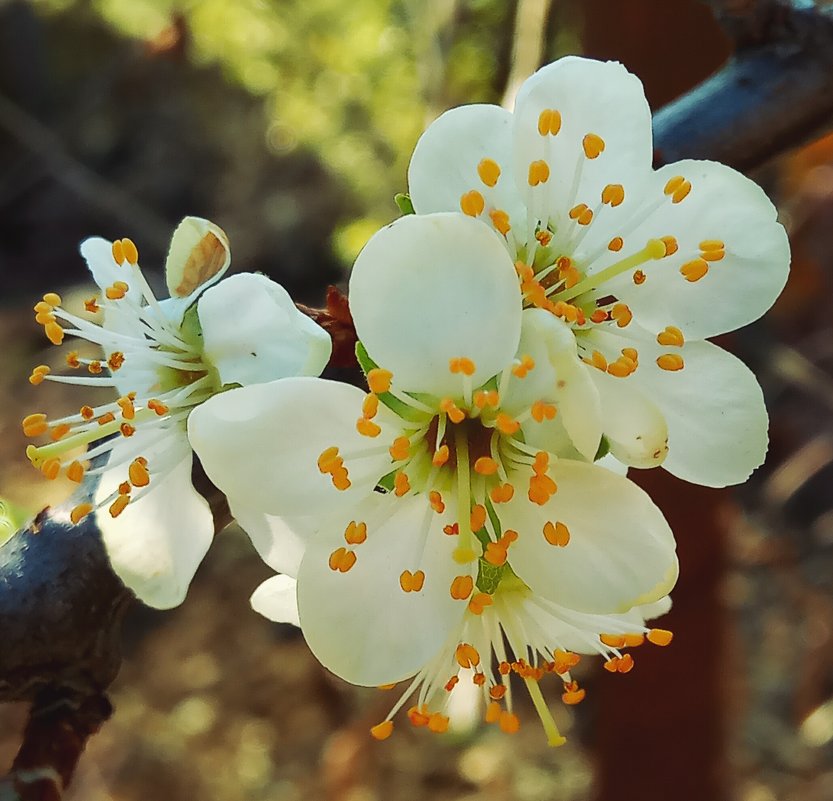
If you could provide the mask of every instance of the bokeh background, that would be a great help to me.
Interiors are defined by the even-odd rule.
[[[248,594],[269,574],[237,530],[221,533],[181,609],[161,614],[135,606],[126,623],[124,668],[111,691],[117,714],[90,743],[68,797],[76,801],[201,798],[219,801],[396,801],[400,799],[690,801],[827,801],[833,797],[833,419],[833,139],[822,138],[774,161],[755,175],[779,205],[795,254],[792,282],[767,319],[721,342],[752,365],[764,385],[773,421],[769,462],[746,486],[730,492],[693,488],[656,471],[636,476],[664,509],[678,536],[683,573],[667,625],[677,633],[672,647],[639,651],[629,676],[610,676],[596,663],[579,671],[589,697],[580,707],[555,709],[569,745],[550,751],[530,709],[514,738],[483,728],[438,738],[402,725],[381,745],[366,736],[394,699],[390,694],[348,687],[316,665],[298,632],[270,624],[248,610]],[[33,389],[25,380],[32,365],[56,358],[31,319],[31,304],[47,290],[81,298],[89,288],[76,244],[89,234],[135,239],[146,268],[161,265],[171,229],[186,213],[210,217],[229,233],[235,270],[263,270],[286,285],[298,300],[318,304],[327,283],[338,283],[370,233],[399,214],[391,198],[404,187],[408,155],[424,126],[448,106],[474,101],[503,102],[538,65],[568,52],[620,60],[641,77],[653,108],[668,102],[720,67],[731,50],[706,5],[698,0],[150,0],[0,0],[0,491],[7,520],[20,519],[69,493],[67,485],[46,482],[26,463],[19,421],[27,412],[79,406],[77,393],[52,384]],[[25,707],[0,707],[0,769],[10,763],[18,743]]]

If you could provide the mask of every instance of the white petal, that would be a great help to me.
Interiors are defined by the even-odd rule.
[[[591,366],[584,366],[596,386],[601,402],[604,433],[610,447],[610,453],[622,463],[639,468],[650,468],[662,464],[668,452],[668,428],[663,414],[650,397],[642,392],[631,380],[613,377]]]
[[[514,571],[531,589],[556,603],[578,611],[604,614],[625,612],[634,606],[652,602],[667,594],[676,581],[677,565],[673,535],[660,511],[645,493],[629,480],[601,467],[562,459],[550,468],[549,474],[558,486],[556,493],[544,507],[529,502],[524,492],[516,492],[513,502],[502,508],[501,519],[504,526],[519,531],[519,538],[509,549],[509,561]],[[569,543],[564,547],[550,545],[542,534],[545,522],[564,523],[570,531]]]
[[[622,476],[627,476],[629,467],[628,465],[624,464],[610,454],[607,455],[593,462],[598,466],[610,470],[615,473]]]
[[[658,601],[638,607],[637,610],[644,621],[649,621],[665,615],[672,609],[672,600],[669,594]]]
[[[494,210],[502,210],[508,214],[512,225],[523,229],[526,224],[526,214],[512,174],[512,114],[499,106],[476,104],[463,106],[447,111],[431,124],[419,139],[410,162],[408,177],[410,196],[417,213],[424,214],[432,212],[461,210],[461,196],[473,190],[479,192],[484,199],[484,212],[478,217],[491,225],[489,213]],[[500,172],[496,185],[489,187],[479,176],[478,167],[485,158],[498,165]]]
[[[640,389],[654,400],[666,419],[669,437],[669,453],[663,465],[672,474],[689,481],[707,486],[720,487],[743,482],[764,461],[768,442],[768,417],[761,389],[754,375],[740,360],[710,342],[689,342],[681,348],[641,347],[638,370],[626,380],[635,382]],[[660,369],[656,364],[656,355],[674,351],[683,357],[685,368],[673,372]]]
[[[329,360],[332,345],[329,335],[307,316],[299,311],[284,288],[263,275],[244,273],[229,277],[202,293],[197,306],[204,343],[204,356],[218,371],[223,385],[264,383],[289,376],[306,375],[319,375]]]
[[[377,482],[390,468],[390,457],[386,450],[380,455],[345,460],[352,486],[346,491],[335,490],[330,477],[318,471],[317,460],[323,451],[336,445],[344,455],[352,451],[363,451],[393,441],[398,432],[384,432],[374,440],[358,435],[354,424],[360,416],[364,393],[351,385],[308,377],[298,377],[235,389],[216,395],[195,409],[188,418],[189,439],[211,480],[240,506],[274,515],[303,516],[354,503],[373,489]]]
[[[228,268],[231,260],[228,238],[223,230],[210,221],[197,217],[187,217],[182,220],[173,233],[165,265],[166,282],[171,298],[190,298],[192,303],[196,295],[221,278]]]
[[[275,622],[300,626],[296,594],[296,580],[285,575],[278,575],[262,583],[251,596],[250,601],[252,608],[260,614]]]
[[[739,173],[721,164],[702,161],[685,161],[669,165],[655,173],[650,198],[663,198],[663,188],[670,178],[679,175],[692,182],[690,194],[676,205],[665,198],[659,209],[634,231],[625,234],[626,246],[632,242],[635,250],[642,247],[648,239],[670,235],[677,239],[679,250],[671,256],[647,263],[642,268],[648,278],[640,286],[634,285],[629,273],[609,285],[609,290],[629,304],[640,324],[649,330],[661,331],[667,324],[679,327],[688,339],[703,339],[736,329],[758,318],[772,305],[784,286],[788,275],[790,256],[789,244],[784,228],[776,221],[776,210],[760,187]],[[709,262],[708,273],[695,282],[688,281],[680,272],[681,266],[700,257],[700,242],[715,240],[725,243],[725,258]]]
[[[350,281],[350,306],[358,335],[373,361],[392,372],[399,389],[443,396],[459,396],[462,392],[462,377],[451,373],[448,365],[452,358],[467,357],[477,366],[472,382],[477,387],[511,363],[520,336],[521,302],[519,286],[513,263],[497,235],[484,224],[458,213],[404,216],[374,235],[357,259]]]
[[[523,84],[516,99],[514,138],[515,173],[522,196],[534,197],[527,182],[530,163],[545,160],[550,168],[550,179],[540,188],[548,197],[548,208],[565,215],[573,205],[582,202],[593,208],[600,202],[602,190],[608,184],[624,184],[627,196],[650,171],[652,154],[651,115],[640,80],[620,64],[568,56],[540,69]],[[543,110],[555,110],[561,114],[561,129],[556,135],[541,135],[538,128],[539,118]],[[601,137],[605,145],[602,153],[591,160],[584,155],[583,140],[588,133]]]
[[[156,485],[142,498],[130,503],[118,517],[112,518],[104,506],[98,517],[104,543],[114,570],[126,585],[147,605],[161,609],[174,608],[184,600],[190,583],[213,538],[214,523],[208,504],[191,484],[192,457],[189,449],[187,456]],[[124,466],[113,468],[102,475],[95,502],[101,502],[126,479],[127,470]],[[134,448],[142,434],[140,430],[132,439],[114,447],[112,459],[116,459],[125,448]],[[145,452],[153,470],[155,450]],[[183,431],[182,444],[187,447]]]
[[[94,280],[102,291],[111,286],[117,281],[122,281],[128,285],[126,297],[135,299],[136,291],[133,286],[131,270],[128,266],[116,264],[112,251],[112,242],[99,237],[92,237],[83,241],[79,248],[82,256],[85,260]]]
[[[332,551],[346,545],[344,532],[349,519],[320,532],[309,544],[298,579],[298,599],[303,632],[315,656],[332,672],[353,684],[372,686],[395,682],[414,674],[438,652],[452,629],[461,623],[467,602],[451,599],[449,588],[454,577],[467,572],[451,558],[457,537],[444,535],[442,526],[453,521],[431,510],[424,495],[405,498],[377,494],[355,510],[354,521],[367,523],[367,540],[355,546],[356,562],[346,573],[331,570],[328,563]],[[424,571],[425,579],[421,592],[404,592],[399,584],[403,570]]]

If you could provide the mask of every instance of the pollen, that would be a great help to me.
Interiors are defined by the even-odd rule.
[[[542,160],[537,160],[530,163],[528,173],[528,184],[533,187],[547,182],[550,176],[550,168],[546,161]]]
[[[564,688],[564,692],[562,695],[562,701],[568,705],[575,705],[584,700],[586,694],[585,690],[580,688],[577,682],[574,681],[565,683]]]
[[[54,321],[47,322],[44,327],[44,332],[51,343],[56,346],[62,344],[64,337],[64,332],[60,325]]]
[[[85,311],[89,313],[94,314],[101,310],[98,304],[96,296],[88,299],[87,298],[84,302]]]
[[[83,479],[85,468],[79,461],[75,460],[67,467],[66,475],[69,480],[79,484]]]
[[[120,240],[115,240],[112,244],[111,250],[114,261],[119,265],[123,264],[125,259],[122,244]]]
[[[50,292],[43,295],[43,302],[53,307],[60,306],[62,303],[62,299],[60,295],[54,292]]]
[[[590,363],[595,367],[600,370],[605,371],[608,365],[607,361],[603,354],[599,350],[594,350],[591,356]]]
[[[538,120],[538,131],[541,136],[545,136],[550,135],[554,136],[558,134],[561,128],[562,120],[560,112],[553,109],[545,109],[540,112]]]
[[[76,525],[84,518],[92,512],[94,508],[93,504],[89,503],[81,503],[73,508],[70,513],[70,519],[73,524]]]
[[[373,738],[379,741],[387,740],[393,732],[394,728],[394,724],[392,720],[386,720],[374,726],[370,729],[370,733]]]
[[[498,720],[498,724],[501,731],[506,734],[514,734],[518,732],[520,728],[520,720],[517,715],[511,712],[505,710],[500,712]]]
[[[678,354],[663,354],[656,359],[657,365],[662,369],[668,371],[678,371],[683,369],[684,365],[683,357]]]
[[[370,389],[374,394],[378,395],[386,393],[390,390],[392,378],[392,373],[386,369],[380,368],[373,368],[367,374],[367,381]]]
[[[608,250],[614,252],[618,252],[622,249],[624,245],[624,241],[622,237],[616,235],[608,244]]]
[[[169,407],[160,401],[156,399],[150,399],[147,403],[147,407],[153,411],[154,411],[156,415],[161,417],[167,414],[169,410]]]
[[[121,241],[122,249],[125,260],[132,265],[138,264],[139,256],[137,247],[131,239],[127,238],[123,238]]]
[[[360,435],[372,438],[379,436],[382,430],[379,425],[364,417],[357,419],[356,429]]]
[[[466,575],[464,576],[458,576],[453,579],[450,586],[450,594],[453,599],[458,600],[464,600],[468,599],[472,592],[474,587],[474,582],[471,576]]]
[[[124,396],[115,401],[120,408],[122,413],[122,417],[126,420],[131,420],[135,418],[135,408],[132,399],[128,396]]]
[[[458,664],[463,668],[472,668],[476,667],[480,664],[481,658],[479,653],[475,647],[466,643],[460,643],[457,647],[455,653],[455,657]]]
[[[110,515],[114,518],[117,518],[124,510],[130,502],[130,495],[123,494],[118,496],[114,502],[110,505],[109,510]]]
[[[471,376],[476,372],[476,367],[473,361],[466,357],[458,357],[449,360],[449,369],[452,374],[459,374],[461,373],[466,376]]]
[[[608,313],[602,309],[596,309],[590,316],[591,322],[598,324],[606,321],[609,317]]]
[[[587,158],[592,160],[598,157],[605,149],[605,142],[599,135],[592,133],[588,133],[583,139],[582,145]]]
[[[323,451],[318,458],[317,465],[320,472],[325,473],[329,473],[336,467],[341,465],[343,461],[339,454],[339,448],[335,446],[331,446]]]
[[[487,515],[485,507],[481,504],[475,504],[472,508],[470,515],[470,523],[472,532],[479,532],[485,525]]]
[[[508,503],[514,496],[514,486],[509,483],[505,483],[492,488],[489,494],[491,499],[495,503]]]
[[[499,407],[500,399],[498,392],[495,390],[483,391],[485,390],[479,390],[474,393],[473,400],[475,406],[480,409],[484,409],[487,405],[495,408]]]
[[[505,564],[508,558],[508,550],[503,542],[489,542],[486,546],[483,557],[485,561],[494,566],[501,566]]]
[[[472,217],[477,217],[485,210],[485,200],[482,194],[476,190],[470,190],[462,195],[460,199],[460,207],[463,213]]]
[[[129,289],[129,285],[122,281],[116,281],[112,286],[105,288],[105,297],[110,300],[119,300],[124,298]]]
[[[679,203],[689,195],[692,187],[691,183],[687,181],[683,181],[681,185],[675,189],[671,195],[672,203],[676,204]]]
[[[602,203],[607,204],[613,207],[619,206],[624,200],[625,196],[624,187],[620,184],[609,184],[603,189],[601,197]]]
[[[679,271],[688,282],[695,282],[701,279],[708,273],[709,267],[708,262],[703,258],[697,258],[682,265]]]
[[[670,644],[673,638],[673,634],[671,631],[660,629],[652,629],[648,631],[647,636],[648,641],[655,645],[664,647]]]
[[[42,383],[50,372],[50,368],[45,365],[41,365],[34,368],[28,379],[30,384],[34,385],[38,385]]]
[[[533,358],[528,355],[523,355],[518,363],[512,369],[512,374],[519,378],[525,378],[528,373],[535,368],[535,362]]]
[[[328,562],[329,568],[335,572],[346,573],[356,564],[357,558],[355,553],[343,547],[340,547],[331,553]]]
[[[365,419],[371,419],[376,416],[377,412],[378,412],[379,402],[378,396],[371,393],[364,398],[362,405],[362,414]]]
[[[400,586],[403,592],[418,592],[422,590],[425,579],[424,571],[418,570],[414,573],[408,570],[404,570],[400,576]]]
[[[485,476],[494,475],[498,470],[498,463],[490,457],[484,456],[475,460],[474,467],[474,471],[479,474]]]
[[[665,257],[670,256],[676,253],[679,248],[678,243],[675,237],[668,235],[670,236],[664,236],[660,238],[660,241],[664,243],[665,247]]]
[[[434,466],[441,467],[449,460],[450,452],[447,445],[443,445],[437,449],[432,458],[432,463]]]
[[[41,467],[42,474],[49,480],[55,480],[58,476],[60,472],[60,466],[61,468],[60,460],[56,458],[52,458],[46,460]]]
[[[658,334],[656,340],[660,345],[667,346],[673,346],[682,347],[684,344],[684,337],[682,332],[679,328],[672,326],[667,326],[663,331]]]
[[[535,421],[541,423],[545,420],[552,420],[555,418],[557,411],[555,406],[542,400],[534,402],[531,408],[531,415]]]
[[[147,486],[150,482],[150,475],[145,463],[137,458],[132,461],[128,469],[128,476],[132,485],[138,487],[142,487]]]
[[[433,489],[428,495],[430,504],[432,508],[436,513],[441,514],[446,508],[440,492]]]
[[[624,635],[603,633],[599,635],[600,641],[605,645],[611,648],[621,648],[625,646],[625,639]]]
[[[440,410],[447,414],[452,423],[459,424],[465,419],[465,413],[457,407],[453,400],[449,398],[444,398],[439,405]]]
[[[670,196],[686,183],[685,178],[679,175],[673,177],[667,181],[663,191],[665,195]]]
[[[634,284],[638,286],[643,284],[646,279],[646,274],[642,270],[638,269],[632,275]]]
[[[477,169],[478,174],[482,182],[489,187],[495,187],[501,174],[501,170],[498,164],[493,160],[489,158],[484,158],[479,163]]]
[[[410,440],[404,436],[400,436],[395,439],[389,450],[391,457],[394,461],[400,461],[407,460],[410,456]]]
[[[48,429],[47,416],[41,413],[35,413],[25,417],[22,422],[23,434],[28,437],[36,437],[46,433]]]
[[[366,523],[362,522],[351,521],[345,529],[344,537],[346,542],[351,545],[357,545],[365,542],[367,538],[367,527]]]
[[[624,646],[632,648],[634,647],[638,647],[644,644],[645,636],[643,633],[630,633],[624,635]]]
[[[622,328],[626,327],[633,320],[633,315],[629,307],[623,303],[616,303],[610,311],[610,317],[616,321],[617,327]]]
[[[543,528],[543,534],[546,541],[551,545],[558,547],[565,547],[569,544],[570,538],[570,533],[568,528],[563,522],[557,522],[554,524],[548,521]]]
[[[64,423],[55,426],[50,433],[50,436],[53,441],[58,441],[66,436],[71,430],[70,424]]]
[[[480,592],[473,595],[469,601],[468,608],[469,612],[475,615],[481,615],[486,607],[492,605],[493,601],[492,597],[486,593]]]
[[[593,212],[586,204],[580,203],[572,208],[569,213],[569,217],[574,220],[580,225],[584,226],[589,225],[593,218]]]
[[[408,476],[403,470],[396,473],[394,481],[394,494],[398,497],[402,497],[408,493],[411,488]]]
[[[502,235],[506,236],[511,229],[509,214],[505,211],[500,209],[495,209],[489,212],[489,216],[495,229]]]
[[[509,415],[501,411],[497,416],[495,420],[495,424],[499,431],[505,435],[510,436],[516,433],[520,428],[520,423]]]

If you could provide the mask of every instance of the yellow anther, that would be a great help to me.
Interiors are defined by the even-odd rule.
[[[525,378],[528,373],[535,368],[535,361],[530,355],[523,355],[520,359],[518,364],[515,365],[512,370],[513,375],[519,378]]]
[[[65,357],[65,361],[68,367],[75,369],[79,369],[81,365],[78,352],[76,351],[70,351]]]
[[[608,365],[607,360],[601,352],[597,350],[594,350],[591,356],[590,363],[595,367],[600,370],[605,371]]]
[[[624,647],[636,647],[640,646],[644,643],[645,639],[645,635],[642,633],[630,633],[624,635]]]
[[[473,361],[466,357],[457,357],[449,360],[449,369],[452,374],[457,374],[461,373],[467,376],[471,376],[476,372],[476,367]]]
[[[87,405],[81,407],[79,412],[81,416],[84,420],[89,421],[94,417],[95,413],[94,409]]]
[[[33,309],[37,315],[42,314],[50,314],[54,311],[54,307],[50,304],[43,300],[38,302],[34,305]]]
[[[119,495],[114,502],[110,505],[109,510],[110,515],[114,518],[118,517],[124,510],[130,502],[130,495]]]
[[[355,553],[343,547],[340,547],[331,553],[327,563],[332,571],[346,573],[355,565],[357,558]]]
[[[483,558],[490,564],[496,566],[500,566],[506,563],[508,556],[507,548],[505,544],[501,542],[489,542],[486,546]]]
[[[443,445],[437,449],[432,458],[433,465],[440,467],[444,465],[448,460],[450,456],[450,452],[447,445]]]
[[[93,511],[94,507],[92,503],[81,503],[73,508],[70,513],[70,519],[73,524],[76,525],[85,517]]]
[[[679,203],[688,196],[691,190],[692,186],[690,182],[684,181],[671,195],[672,202],[675,204]]]
[[[446,398],[441,401],[439,406],[440,410],[447,414],[452,423],[459,424],[465,419],[465,413],[457,407],[453,400],[449,398]]]
[[[357,419],[356,429],[361,435],[372,438],[380,435],[382,429],[379,425],[364,417]]]
[[[417,592],[422,590],[425,579],[424,571],[418,570],[414,573],[408,570],[405,570],[401,573],[399,583],[403,592]]]
[[[394,728],[393,720],[386,720],[374,726],[370,729],[370,733],[373,738],[380,741],[388,739],[393,732]]]
[[[458,664],[463,668],[471,668],[476,667],[480,664],[481,658],[479,653],[475,647],[466,643],[460,643],[457,647],[455,653],[455,657]]]
[[[476,504],[471,508],[470,519],[470,524],[472,532],[478,532],[484,527],[487,516],[486,508],[480,504]]]
[[[118,300],[124,298],[129,289],[129,285],[121,281],[116,281],[113,285],[105,289],[105,297],[110,300]]]
[[[568,705],[575,705],[584,700],[586,694],[584,689],[579,688],[577,682],[565,683],[565,691],[562,695],[562,701]]]
[[[318,458],[317,465],[320,472],[325,474],[330,472],[343,464],[343,460],[339,454],[339,448],[335,446],[331,446],[323,451]]]
[[[663,354],[656,359],[657,365],[662,369],[668,371],[678,371],[684,368],[684,358],[678,354]]]
[[[434,733],[443,733],[447,731],[449,725],[450,719],[446,716],[439,713],[434,713],[430,715],[427,726],[430,731]]]
[[[396,473],[394,480],[394,494],[398,497],[402,497],[408,493],[411,488],[408,476],[403,470]]]
[[[609,364],[606,371],[608,374],[618,378],[624,378],[632,374],[636,368],[636,364],[625,357],[621,357],[615,361]]]
[[[529,185],[534,187],[547,182],[550,176],[550,168],[546,161],[542,160],[537,160],[530,163],[528,174],[528,181]]]
[[[605,670],[611,673],[617,673],[620,660],[620,657],[613,657],[604,662],[603,666]]]
[[[518,732],[520,728],[520,720],[517,715],[511,712],[505,710],[500,712],[498,724],[501,731],[506,734],[514,734]]]
[[[56,479],[59,474],[61,466],[60,460],[56,458],[49,458],[41,466],[41,472],[47,479],[52,480]]]
[[[62,423],[54,427],[50,433],[50,436],[53,441],[58,441],[67,435],[71,430],[70,425],[66,423]]]
[[[472,217],[477,217],[485,210],[485,200],[482,194],[476,190],[471,190],[462,195],[460,199],[460,207],[463,213]]]
[[[124,354],[119,351],[115,351],[109,355],[107,362],[109,369],[114,372],[121,368],[124,362],[125,358]]]
[[[97,419],[97,423],[101,426],[105,425],[115,420],[115,415],[111,412],[106,412]]]
[[[611,319],[615,320],[618,327],[623,328],[627,326],[633,319],[633,315],[629,307],[623,303],[618,303],[613,306],[610,312]]]
[[[366,523],[362,522],[351,521],[346,528],[344,534],[345,540],[348,544],[357,545],[366,541],[367,537],[367,528]]]
[[[100,306],[98,305],[97,298],[93,297],[84,301],[85,310],[89,313],[96,313],[100,310]]]
[[[557,411],[555,406],[540,400],[535,402],[534,402],[531,408],[531,414],[534,420],[540,423],[546,420],[551,420],[555,418]]]
[[[652,629],[647,632],[647,637],[648,641],[657,646],[666,646],[670,644],[673,638],[673,634],[671,631],[659,629]]]
[[[445,504],[439,491],[434,490],[429,493],[429,502],[432,508],[436,513],[441,514],[446,509]]]
[[[479,163],[477,169],[478,174],[482,182],[489,187],[494,187],[497,183],[501,173],[499,165],[493,160],[489,158],[484,158]]]
[[[657,335],[656,339],[659,344],[665,346],[675,346],[680,347],[684,345],[684,337],[682,332],[679,328],[672,326],[667,326],[664,330]]]
[[[147,407],[153,411],[154,411],[157,416],[163,416],[167,414],[170,408],[167,405],[156,399],[150,399],[147,403]]]
[[[365,419],[371,419],[376,416],[377,412],[378,412],[379,402],[378,396],[371,393],[364,398],[362,406],[362,413]]]
[[[128,238],[123,238],[121,241],[122,250],[125,260],[132,265],[138,264],[139,258],[138,249],[132,240]]]
[[[496,723],[500,718],[502,711],[500,704],[494,700],[488,704],[484,717],[484,721],[487,723]]]
[[[716,251],[725,249],[725,245],[723,241],[719,240],[705,240],[700,242],[698,247],[702,251]]]
[[[635,367],[638,363],[638,351],[634,348],[627,347],[629,348],[623,348],[621,352],[624,357],[633,362]]]
[[[601,323],[609,319],[609,315],[605,310],[601,309],[596,309],[590,316],[590,320],[595,323]]]
[[[573,207],[569,212],[569,217],[574,220],[578,220],[585,211],[588,210],[588,206],[584,203],[580,203]]]
[[[552,233],[548,230],[540,230],[535,233],[535,238],[539,243],[543,247],[547,247],[550,243],[552,239]]]
[[[455,577],[452,581],[450,587],[450,594],[453,599],[458,600],[464,600],[468,599],[472,592],[474,587],[474,583],[471,576],[466,575]]]
[[[22,422],[23,434],[28,437],[36,437],[46,433],[48,429],[47,416],[41,413],[35,413],[25,417]]]
[[[517,432],[520,428],[520,423],[509,415],[501,411],[496,417],[495,424],[499,431],[504,434],[510,436]]]
[[[474,471],[479,474],[485,476],[494,475],[498,470],[498,463],[490,457],[484,456],[475,460],[474,467]]]
[[[635,285],[640,285],[644,283],[646,279],[645,273],[642,270],[638,269],[633,273],[633,281]]]
[[[624,654],[619,660],[617,667],[617,672],[623,674],[629,673],[633,668],[635,663],[631,654]]]
[[[87,369],[90,374],[97,375],[103,372],[103,368],[101,362],[98,360],[93,360],[88,364]]]
[[[509,214],[505,211],[500,209],[495,209],[489,212],[489,216],[495,229],[502,235],[506,236],[511,229]]]
[[[57,307],[62,304],[62,300],[60,295],[54,292],[50,292],[43,295],[43,302],[50,305],[52,307]]]
[[[601,633],[599,638],[602,643],[611,648],[621,648],[625,646],[625,639],[624,635],[618,634]]]
[[[679,248],[678,243],[675,237],[671,236],[665,236],[660,238],[660,241],[664,243],[665,247],[665,256],[670,256],[676,253]]]
[[[40,325],[45,326],[50,323],[56,322],[56,318],[52,312],[42,312],[35,315],[35,322]]]
[[[335,468],[331,475],[332,483],[335,488],[340,491],[345,491],[350,488],[351,484],[348,472],[343,466]]]
[[[50,342],[54,345],[59,345],[63,342],[64,336],[64,331],[58,323],[54,321],[49,321],[44,327],[44,331]]]
[[[538,131],[541,136],[553,135],[557,135],[561,129],[562,121],[561,115],[559,111],[552,109],[545,109],[539,113],[538,124]]]
[[[499,393],[495,390],[491,390],[487,391],[479,390],[474,393],[473,400],[474,405],[479,409],[483,409],[487,406],[491,406],[496,408],[499,404]]]
[[[486,593],[480,592],[473,595],[469,601],[468,608],[469,612],[476,615],[481,615],[485,608],[486,607],[492,605],[493,601],[492,597]]]
[[[620,184],[609,184],[603,189],[601,197],[602,203],[615,207],[621,204],[624,200],[625,196],[624,187]]]
[[[430,719],[430,716],[427,705],[424,704],[419,707],[415,706],[410,708],[406,713],[411,724],[416,727],[420,727],[427,726]]]
[[[123,437],[130,437],[134,435],[136,430],[135,427],[127,423],[122,423],[120,427],[120,431]]]
[[[668,180],[663,190],[665,195],[670,196],[682,186],[686,182],[684,177],[677,175]]]
[[[408,459],[410,456],[410,442],[408,438],[404,436],[401,436],[395,439],[389,450],[391,457],[394,461],[400,461]]]
[[[112,243],[112,248],[111,248],[114,261],[119,265],[123,264],[125,260],[123,248],[121,240],[117,240]]]
[[[591,160],[596,158],[605,150],[605,141],[599,136],[589,132],[583,139],[583,147],[586,157]]]
[[[495,503],[505,503],[510,501],[514,495],[514,485],[507,483],[492,488],[489,493],[491,500]]]
[[[75,460],[68,467],[66,471],[66,475],[68,479],[76,483],[80,483],[82,480],[85,472],[85,468],[79,461]]]
[[[132,399],[128,396],[124,396],[119,398],[116,402],[120,408],[122,413],[122,417],[126,420],[131,420],[135,418],[135,408]]]
[[[619,236],[615,236],[608,244],[608,249],[613,252],[619,252],[623,248],[624,242],[623,238]]]
[[[721,261],[725,256],[725,250],[706,250],[701,253],[701,258],[708,262],[714,262]]]
[[[132,485],[138,487],[142,487],[147,486],[150,482],[150,474],[145,463],[135,458],[130,464],[128,470],[128,476]]]
[[[46,365],[39,365],[34,368],[28,380],[31,385],[38,385],[42,383],[47,375],[51,372],[50,368]]]
[[[551,545],[559,547],[565,547],[570,542],[570,533],[568,527],[564,524],[560,522],[553,523],[548,521],[543,528],[543,534],[546,541]]]

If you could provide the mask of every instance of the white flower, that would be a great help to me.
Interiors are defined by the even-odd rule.
[[[759,187],[731,169],[708,161],[683,161],[652,171],[651,115],[639,80],[618,64],[567,57],[540,70],[521,86],[514,113],[492,105],[469,105],[446,112],[429,127],[416,146],[409,170],[410,193],[416,213],[459,210],[488,224],[499,233],[517,267],[526,307],[539,307],[568,322],[598,394],[576,411],[595,435],[576,445],[590,459],[603,434],[613,455],[628,465],[647,467],[662,463],[672,474],[703,485],[720,486],[741,482],[763,461],[767,444],[767,417],[760,388],[751,372],[737,359],[705,340],[756,320],[782,291],[788,272],[789,245],[774,208]],[[563,418],[568,428],[574,411],[565,407]]]
[[[35,385],[47,380],[90,387],[116,388],[118,400],[81,407],[78,413],[50,421],[45,414],[28,415],[22,425],[28,436],[48,435],[52,443],[26,449],[31,462],[50,479],[62,474],[79,483],[86,476],[100,476],[94,502],[76,505],[71,516],[76,523],[97,506],[110,510],[98,520],[113,568],[144,603],[164,609],[182,602],[189,584],[213,537],[213,520],[207,502],[191,485],[192,451],[184,425],[190,412],[205,400],[231,386],[272,381],[290,375],[318,375],[329,360],[330,336],[296,308],[284,289],[264,276],[244,273],[229,277],[213,287],[230,265],[229,243],[222,229],[206,220],[189,216],[174,231],[165,267],[170,299],[158,301],[140,270],[137,247],[127,238],[112,243],[96,237],[83,242],[80,249],[103,296],[85,301],[87,314],[104,316],[100,324],[63,309],[60,296],[50,292],[35,306],[36,318],[52,343],[59,346],[67,335],[99,345],[104,356],[89,360],[73,350],[65,359],[76,375],[53,375],[45,364],[35,368],[29,380]]]
[[[557,457],[569,442],[555,407],[564,391],[579,398],[593,389],[566,324],[537,308],[522,312],[513,264],[496,235],[480,223],[454,213],[406,217],[375,234],[358,258],[350,282],[350,302],[371,392],[311,377],[241,388],[211,399],[190,415],[189,433],[209,477],[226,491],[233,511],[256,542],[269,543],[273,514],[317,516],[300,524],[317,530],[298,566],[282,570],[297,575],[300,622],[312,650],[324,665],[346,680],[363,685],[387,684],[417,674],[430,697],[437,659],[454,652],[478,607],[495,606],[484,619],[518,635],[511,650],[534,667],[571,640],[561,624],[583,633],[600,649],[598,635],[634,608],[666,597],[677,577],[674,539],[661,513],[633,483],[601,466]],[[549,610],[545,634],[515,627],[511,620],[528,601]],[[484,694],[497,685],[491,672],[483,682]],[[629,617],[627,631],[642,630]],[[574,438],[583,437],[576,415]],[[224,438],[210,436],[222,427]]]

